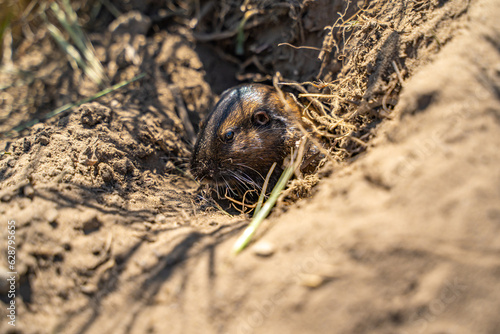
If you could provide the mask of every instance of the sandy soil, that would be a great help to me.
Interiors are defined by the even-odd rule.
[[[0,168],[0,232],[6,246],[8,221],[16,221],[17,321],[15,329],[7,324],[8,285],[1,285],[0,331],[8,333],[469,333],[500,333],[500,135],[500,9],[495,0],[457,1],[412,2],[415,15],[392,25],[401,32],[399,60],[405,71],[402,89],[396,89],[398,103],[389,115],[377,116],[363,132],[369,134],[368,147],[360,153],[324,166],[309,197],[281,206],[270,216],[256,243],[237,257],[229,254],[234,241],[250,220],[244,215],[227,216],[197,200],[197,186],[186,173],[193,135],[182,115],[187,114],[195,125],[213,105],[218,93],[242,80],[264,80],[278,70],[287,80],[311,81],[323,65],[310,50],[271,47],[281,42],[321,47],[325,34],[324,29],[343,8],[340,2],[314,1],[304,12],[280,7],[273,21],[248,30],[245,58],[256,57],[247,64],[233,54],[234,44],[210,34],[218,23],[214,16],[201,21],[195,30],[186,28],[190,18],[156,16],[154,2],[143,5],[132,3],[120,9],[129,12],[113,23],[101,18],[102,27],[89,34],[113,84],[146,71],[147,76],[124,89],[27,129],[14,137],[2,136]],[[5,132],[58,106],[96,92],[98,87],[69,66],[45,33],[41,32],[33,40],[20,43],[15,65],[38,74],[27,86],[12,86],[3,92],[1,132]],[[325,79],[341,74],[349,62],[339,62],[333,57],[322,70]],[[2,277],[8,272],[5,250],[0,257]],[[382,34],[369,45],[382,45],[387,35]],[[395,73],[384,84],[399,81]],[[370,71],[361,72],[365,85]],[[16,78],[2,73],[3,82]]]

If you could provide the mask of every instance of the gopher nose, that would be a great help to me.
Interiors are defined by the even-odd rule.
[[[210,161],[204,160],[194,160],[191,165],[191,171],[194,176],[198,179],[204,178],[213,179],[216,174],[217,174],[218,169],[217,165],[214,161],[208,160]]]

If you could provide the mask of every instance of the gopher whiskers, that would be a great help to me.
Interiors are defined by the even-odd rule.
[[[254,182],[247,176],[241,175],[237,173],[234,171],[229,171],[229,172],[234,179],[238,182],[237,185],[240,185],[240,189],[244,190],[248,190],[252,188],[251,185],[253,185]]]
[[[261,173],[255,169],[246,165],[240,163],[236,163],[235,165],[248,169],[254,172],[259,175],[262,179],[263,180],[265,180],[265,176],[264,178]],[[245,174],[246,175],[248,176],[249,175]]]
[[[238,176],[239,179],[247,185],[249,190],[251,185],[252,187],[253,188],[260,189],[260,185],[255,182],[249,175],[242,171],[238,171],[241,172],[238,174],[234,172],[233,173]]]

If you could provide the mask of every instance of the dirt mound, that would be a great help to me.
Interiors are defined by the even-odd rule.
[[[396,333],[497,333],[500,329],[499,249],[500,139],[500,31],[496,21],[500,12],[494,0],[479,0],[474,2],[422,1],[372,1],[344,6],[344,2],[316,1],[292,2],[195,2],[173,1],[166,10],[154,2],[130,2],[115,9],[126,13],[114,20],[104,9],[89,36],[112,84],[146,73],[145,77],[118,91],[28,128],[24,124],[58,107],[98,92],[99,86],[63,58],[45,29],[16,45],[15,67],[26,76],[4,70],[1,108],[0,204],[2,239],[7,241],[8,221],[16,221],[17,321],[15,329],[7,323],[9,297],[2,294],[1,331],[36,333],[150,332],[269,333],[281,332]],[[319,182],[311,197],[280,208],[270,217],[257,243],[236,258],[229,253],[236,237],[248,223],[247,216],[226,216],[215,208],[199,206],[195,183],[186,171],[197,123],[213,105],[217,94],[241,80],[269,81],[280,71],[282,86],[294,91],[309,112],[335,159],[314,176]],[[8,273],[6,252],[2,252],[0,275]]]

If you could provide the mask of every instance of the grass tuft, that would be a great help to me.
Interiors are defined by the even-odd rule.
[[[61,32],[56,26],[49,22],[47,17],[44,13],[42,15],[49,31],[56,41],[67,55],[71,59],[78,64],[78,65],[90,79],[99,85],[107,84],[109,81],[105,74],[104,69],[101,64],[96,55],[92,45],[83,31],[79,24],[77,15],[72,8],[68,0],[62,0],[62,6],[55,2],[50,3],[50,8],[60,24],[68,34],[73,44],[66,40]]]

